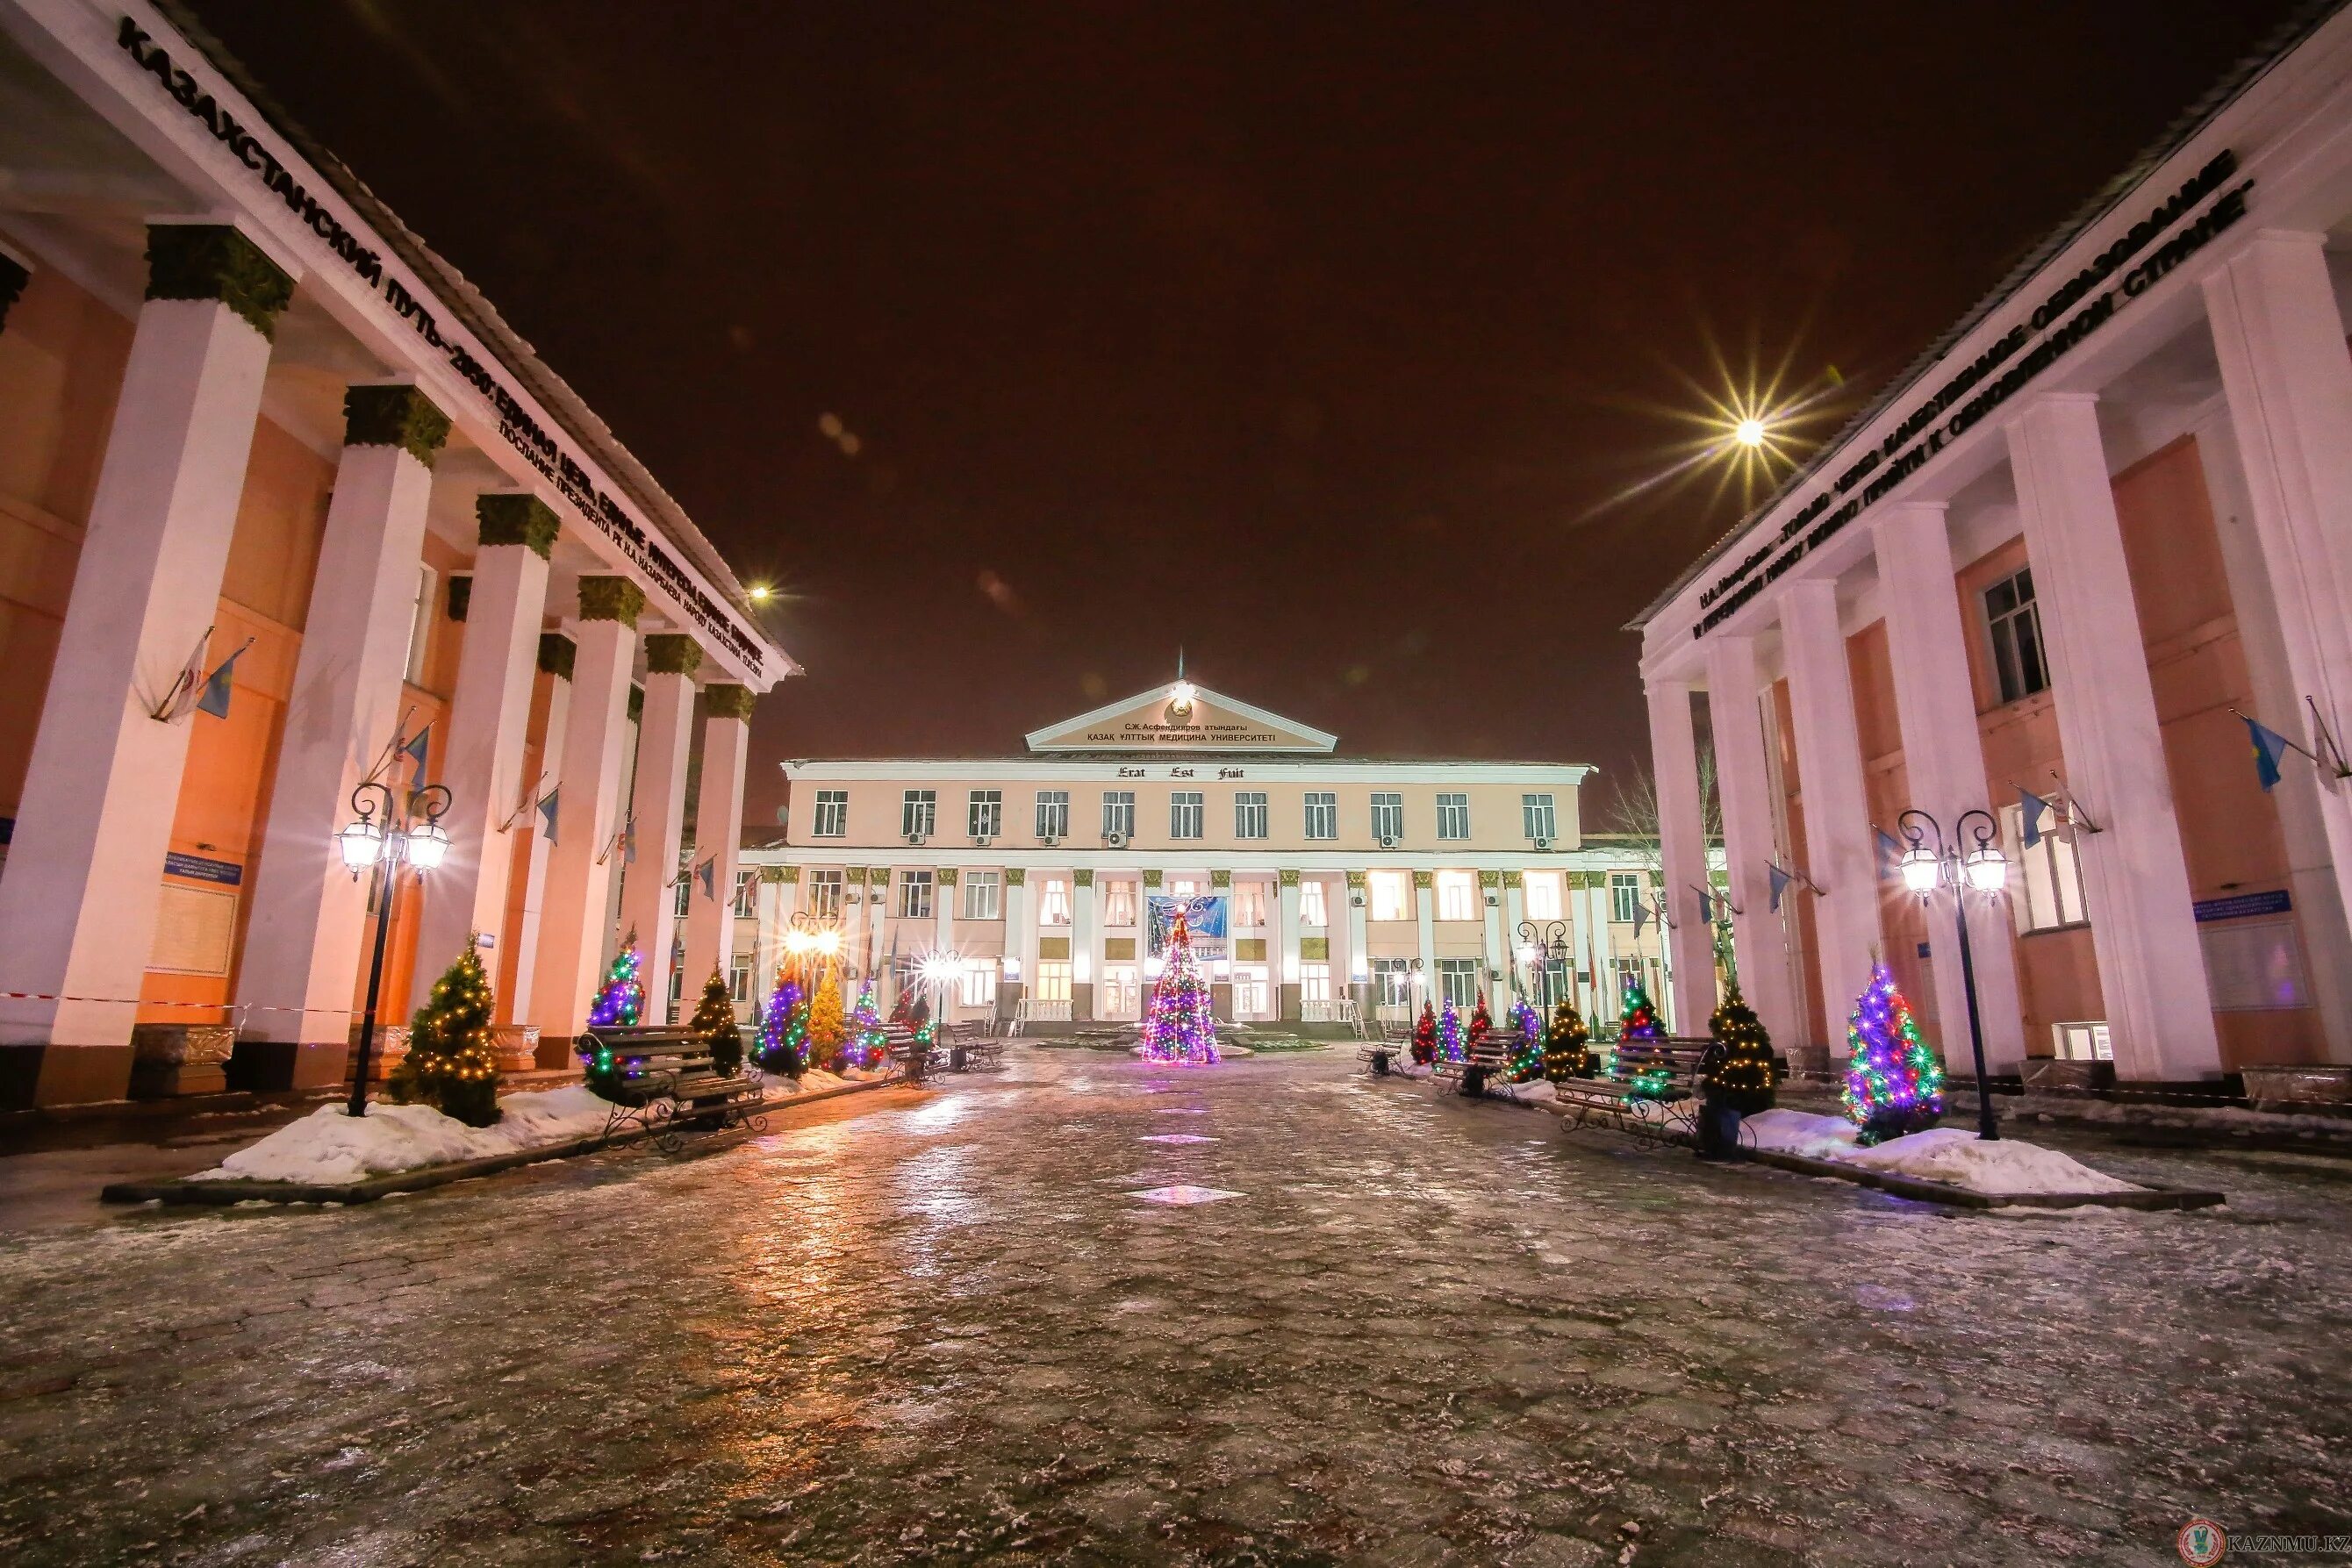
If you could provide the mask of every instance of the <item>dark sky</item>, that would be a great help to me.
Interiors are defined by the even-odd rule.
[[[749,580],[789,588],[773,630],[810,671],[761,705],[747,822],[771,821],[782,756],[1004,753],[1026,729],[1169,677],[1180,645],[1202,682],[1340,734],[1343,750],[1631,763],[1644,750],[1633,638],[1617,629],[1741,510],[1706,486],[1591,516],[1689,433],[1662,413],[1757,359],[1817,383],[1833,366],[1853,407],[1954,319],[2292,8],[2286,1],[2007,0],[1960,6],[1372,4],[646,4],[644,0],[195,0],[198,12],[307,125],[478,286],[677,496]],[[819,429],[829,413],[857,438],[854,455]]]

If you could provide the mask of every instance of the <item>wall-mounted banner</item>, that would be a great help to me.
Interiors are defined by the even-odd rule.
[[[1228,956],[1228,897],[1223,894],[1182,899],[1153,894],[1148,900],[1149,941],[1147,952],[1150,956],[1160,956],[1178,906],[1183,907],[1193,951],[1199,959],[1222,959]]]

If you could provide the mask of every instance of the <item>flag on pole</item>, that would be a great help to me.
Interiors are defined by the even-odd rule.
[[[1637,898],[1633,904],[1633,935],[1637,941],[1641,937],[1651,913],[1649,906],[1644,901]]]
[[[2264,792],[2271,790],[2281,779],[2280,759],[2291,744],[2285,737],[2253,719],[2241,715],[2242,720],[2247,727],[2254,756],[2258,779]]]
[[[1769,863],[1768,867],[1769,878],[1769,910],[1777,914],[1780,910],[1784,891],[1794,880],[1793,876],[1776,863]]]
[[[559,788],[551,790],[540,801],[537,809],[542,821],[541,834],[550,845],[557,843],[557,829]]]
[[[2030,849],[2037,845],[2043,835],[2040,825],[2042,819],[2053,810],[2050,801],[2019,786],[2018,789],[2021,816],[2021,841],[2023,846]]]
[[[204,682],[201,693],[195,700],[194,709],[225,719],[230,711],[233,669],[237,660],[252,644],[253,639],[248,640],[225,659]]]
[[[715,899],[715,877],[716,859],[715,855],[701,862],[696,869],[696,874],[705,897]]]
[[[1705,888],[1695,889],[1697,893],[1699,903],[1699,911],[1702,924],[1711,925],[1716,923],[1714,902],[1708,891]]]
[[[635,831],[635,823],[633,815],[625,820],[622,842],[624,864],[634,864],[636,859],[637,843]]]
[[[412,791],[422,789],[425,786],[431,725],[427,724],[415,737],[401,748],[400,754],[410,758],[415,765],[410,788]]]
[[[1902,842],[1884,830],[1874,826],[1878,863],[1878,876],[1881,881],[1899,879],[1904,849]]]

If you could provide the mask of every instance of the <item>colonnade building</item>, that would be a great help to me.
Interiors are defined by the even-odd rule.
[[[1660,985],[1664,955],[1646,916],[1654,879],[1625,845],[1588,846],[1580,825],[1579,789],[1592,769],[1577,764],[1360,758],[1338,755],[1335,736],[1181,679],[1028,734],[1022,755],[998,758],[787,761],[788,825],[780,842],[745,852],[740,893],[739,994],[748,1006],[772,971],[780,935],[800,915],[839,923],[854,974],[880,976],[887,1004],[929,954],[951,955],[955,975],[942,999],[952,1018],[1018,1019],[1036,1029],[1138,1018],[1158,968],[1151,908],[1187,904],[1221,1016],[1244,1021],[1371,1019],[1450,998],[1460,1007],[1569,996],[1614,1013],[1617,977],[1630,968]]]
[[[0,1106],[220,1087],[285,1088],[342,1077],[376,922],[367,879],[347,875],[334,844],[362,778],[447,787],[444,863],[394,902],[383,1015],[397,1022],[476,933],[497,984],[509,1067],[530,1062],[533,1028],[560,1060],[624,925],[667,956],[690,747],[700,744],[698,841],[683,938],[689,968],[723,959],[751,700],[793,669],[711,544],[604,425],[462,278],[257,90],[238,65],[173,7],[70,0],[0,0],[0,637],[9,676],[0,695]]]
[[[1926,811],[1948,843],[1966,812],[1984,812],[2011,872],[2005,894],[1967,895],[1974,985],[1992,1071],[2070,1057],[2135,1082],[2198,1081],[2259,1065],[2352,1061],[2352,775],[2344,763],[2352,698],[2352,17],[2339,9],[2238,70],[2168,137],[2042,246],[1807,465],[1699,560],[1637,621],[1658,777],[1675,987],[1685,1017],[1705,1015],[1716,984],[1702,901],[1694,699],[1703,695],[1719,786],[1738,977],[1775,1039],[1820,1057],[1843,1055],[1845,1019],[1882,954],[1949,1062],[1966,1071],[1969,1003],[1952,892],[1912,896],[1886,863],[1909,845],[1903,812]]]

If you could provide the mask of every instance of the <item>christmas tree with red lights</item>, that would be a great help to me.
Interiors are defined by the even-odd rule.
[[[1465,1058],[1471,1050],[1482,1043],[1492,1031],[1492,1019],[1486,1001],[1482,994],[1476,1001],[1469,1024],[1465,1044]]]
[[[1433,1063],[1437,1048],[1437,1021],[1433,1007],[1426,1003],[1416,1023],[1411,1045],[1411,1058],[1415,1064],[1425,1066]]]
[[[1202,978],[1192,950],[1183,909],[1173,912],[1161,973],[1156,980],[1140,1030],[1141,1053],[1146,1061],[1174,1065],[1210,1065],[1218,1061],[1210,988]]]

